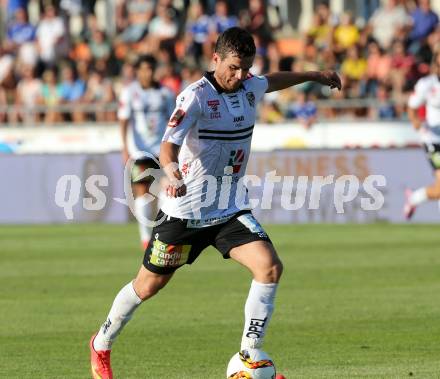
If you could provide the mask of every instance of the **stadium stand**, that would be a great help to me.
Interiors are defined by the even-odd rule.
[[[341,93],[324,92],[320,86],[307,84],[267,98],[260,111],[261,122],[272,123],[303,116],[294,115],[295,104],[303,101],[304,95],[312,108],[318,104],[317,119],[339,117],[396,120],[406,120],[405,103],[416,81],[428,72],[433,54],[440,48],[440,29],[437,15],[428,0],[414,1],[390,0],[369,2],[368,10],[361,1],[339,13],[334,10],[334,2],[315,1],[310,23],[301,30],[299,24],[284,14],[283,7],[289,8],[289,2],[262,0],[221,1],[157,0],[97,1],[63,0],[51,1],[17,0],[1,3],[0,46],[0,123],[5,124],[28,124],[93,121],[110,122],[115,120],[116,100],[123,85],[131,80],[133,63],[138,55],[147,53],[154,54],[158,61],[157,79],[176,93],[209,68],[213,45],[219,32],[232,25],[240,25],[253,33],[258,49],[253,74],[260,74],[279,69],[286,70],[331,69],[343,73],[344,88]]]

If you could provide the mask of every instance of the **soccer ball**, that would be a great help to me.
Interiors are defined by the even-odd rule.
[[[276,370],[272,359],[263,351],[259,349],[247,349],[239,352],[234,355],[229,362],[227,369],[227,379],[275,379],[276,375]]]

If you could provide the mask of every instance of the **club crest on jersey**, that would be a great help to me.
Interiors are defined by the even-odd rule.
[[[255,107],[255,96],[253,92],[248,92],[246,93],[246,97],[248,101],[248,102],[251,107]]]
[[[186,114],[184,110],[180,108],[179,108],[175,110],[168,123],[168,127],[174,128],[178,126],[182,121],[185,115]]]
[[[208,100],[207,103],[210,108],[213,112],[217,112],[218,110],[218,106],[220,105],[220,101],[217,99],[213,100]]]
[[[228,165],[232,167],[233,169],[233,174],[237,174],[240,170],[245,157],[245,153],[244,150],[240,149],[238,150],[231,150]]]

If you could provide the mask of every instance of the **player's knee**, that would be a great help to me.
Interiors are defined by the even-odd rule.
[[[283,271],[283,265],[281,261],[279,260],[275,260],[277,261],[272,262],[265,267],[263,269],[260,274],[258,278],[254,278],[258,281],[260,281],[266,283],[275,283],[279,282],[280,279]]]
[[[280,279],[283,272],[283,265],[281,261],[282,260],[277,260],[272,269],[272,274],[274,281],[272,282],[278,282]]]
[[[153,280],[149,280],[141,282],[135,280],[134,284],[134,288],[137,294],[142,300],[146,300],[149,298],[153,297],[155,295],[166,285],[167,281],[163,280],[160,278],[156,278]]]

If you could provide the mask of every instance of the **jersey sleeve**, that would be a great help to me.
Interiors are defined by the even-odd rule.
[[[128,87],[125,87],[121,92],[118,103],[118,107],[117,116],[120,121],[127,120],[130,118],[131,109],[130,108],[130,91]]]
[[[182,145],[184,139],[189,130],[197,121],[201,114],[201,108],[199,100],[196,93],[192,88],[188,88],[177,96],[175,108],[170,118],[164,135],[162,139],[163,142],[170,142],[177,145]]]
[[[429,82],[426,81],[422,79],[423,80],[419,80],[415,86],[414,91],[410,96],[408,100],[408,106],[411,108],[416,109],[425,104],[426,102],[428,92],[429,88]]]
[[[266,77],[264,76],[251,76],[250,78],[246,80],[246,90],[250,90],[254,93],[256,102],[258,103],[263,97],[266,92],[268,88],[268,81]]]

